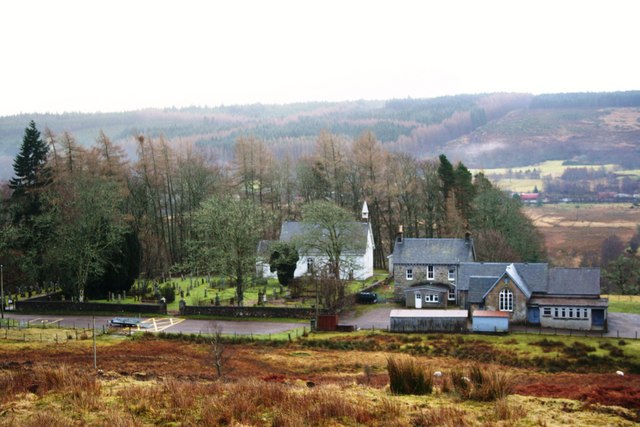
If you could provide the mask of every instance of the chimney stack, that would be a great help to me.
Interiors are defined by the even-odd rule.
[[[397,240],[396,238],[397,243],[402,243],[403,239],[403,225],[399,225],[398,229]]]

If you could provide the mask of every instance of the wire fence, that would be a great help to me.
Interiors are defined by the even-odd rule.
[[[89,323],[86,328],[77,325],[61,327],[59,321],[53,322],[42,321],[40,322],[24,321],[15,319],[2,319],[0,322],[0,340],[23,342],[33,342],[63,344],[72,341],[91,340],[94,334],[98,336],[108,333],[104,326],[100,328],[93,329]]]

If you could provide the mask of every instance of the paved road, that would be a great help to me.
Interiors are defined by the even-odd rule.
[[[165,317],[149,318],[141,317],[139,327],[134,329],[145,331],[179,333],[205,333],[219,327],[224,334],[248,335],[253,334],[274,334],[284,332],[304,326],[309,326],[309,322],[293,323],[246,321],[206,320],[199,320]],[[23,325],[28,323],[30,327],[51,326],[86,328],[92,328],[94,317],[90,316],[71,316],[24,314],[5,313],[5,318],[13,319]],[[99,329],[106,328],[110,320],[118,316],[95,316],[95,327]]]
[[[384,304],[386,305],[368,311],[364,313],[359,317],[354,317],[352,313],[341,317],[339,322],[342,324],[350,324],[355,326],[360,329],[389,329],[390,325],[390,311],[398,307]]]
[[[608,320],[609,332],[605,335],[610,336],[618,336],[626,338],[640,338],[640,315],[625,313],[608,313]]]
[[[218,327],[226,334],[248,335],[253,334],[274,334],[284,332],[305,326],[309,326],[309,322],[288,323],[253,321],[203,320],[160,317],[156,318],[140,318],[140,326],[136,329],[156,332],[163,331],[171,333],[206,333]],[[58,325],[64,327],[92,328],[93,317],[87,316],[26,315],[22,314],[4,313],[6,318],[14,319],[23,324],[28,322],[31,327],[46,325]],[[354,325],[361,329],[370,329],[387,330],[390,324],[389,315],[394,306],[382,306],[371,310],[358,317],[348,314],[341,316],[340,323]],[[640,315],[624,313],[609,313],[609,331],[603,335],[611,337],[631,338],[640,337]],[[95,316],[95,322],[96,328],[107,327],[108,323],[115,316]]]

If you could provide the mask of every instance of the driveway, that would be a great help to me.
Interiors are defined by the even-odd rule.
[[[636,338],[640,337],[640,315],[627,313],[610,313],[608,315],[608,322],[609,332],[604,336],[627,338]]]
[[[355,317],[354,313],[347,313],[340,317],[340,324],[346,324],[353,325],[360,329],[381,329],[388,330],[390,327],[390,312],[397,307],[386,304],[384,306],[373,308],[369,310],[357,317]]]

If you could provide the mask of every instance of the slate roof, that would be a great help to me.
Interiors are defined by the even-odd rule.
[[[471,297],[472,289],[470,289],[471,278],[494,278],[494,283],[504,274],[511,263],[461,263],[459,267],[457,285],[459,291],[469,291],[469,297]],[[533,293],[547,293],[548,283],[548,263],[513,263],[517,273],[529,290]],[[494,284],[488,284],[483,280],[473,282],[474,287],[477,285],[488,286],[482,294],[483,294]],[[475,288],[472,292],[476,292]]]
[[[488,290],[492,287],[499,278],[500,277],[478,277],[477,276],[469,278],[468,288],[469,286],[468,299],[469,303],[478,303],[478,304],[483,302],[483,297]]]
[[[599,296],[600,292],[600,269],[596,268],[551,268],[549,271],[549,278],[548,295],[580,295]]]
[[[507,266],[506,273],[508,275],[512,278],[517,287],[523,292],[527,299],[531,298],[532,292],[531,288],[519,273],[514,264],[509,264],[511,265]]]
[[[302,238],[308,229],[309,225],[301,222],[287,221],[282,223],[280,235],[280,241],[288,242],[297,238]],[[361,234],[357,242],[360,246],[352,250],[344,251],[348,253],[355,253],[362,256],[366,251],[367,243],[367,239],[369,231],[369,224],[360,222],[352,222],[358,229]]]
[[[426,290],[440,292],[446,292],[452,289],[454,286],[448,283],[432,282],[423,282],[416,284],[409,287],[404,290],[405,293],[412,291],[421,290]]]
[[[563,298],[545,297],[535,297],[529,300],[529,305],[548,306],[560,306],[558,307],[567,306],[592,307],[608,307],[608,299],[604,298],[583,298],[567,297]]]
[[[464,239],[418,238],[405,238],[400,242],[396,242],[393,254],[393,265],[410,264],[415,265],[420,264],[427,265],[444,264],[448,265],[455,264],[459,264],[463,262],[470,262],[474,260],[474,256],[473,241]]]

